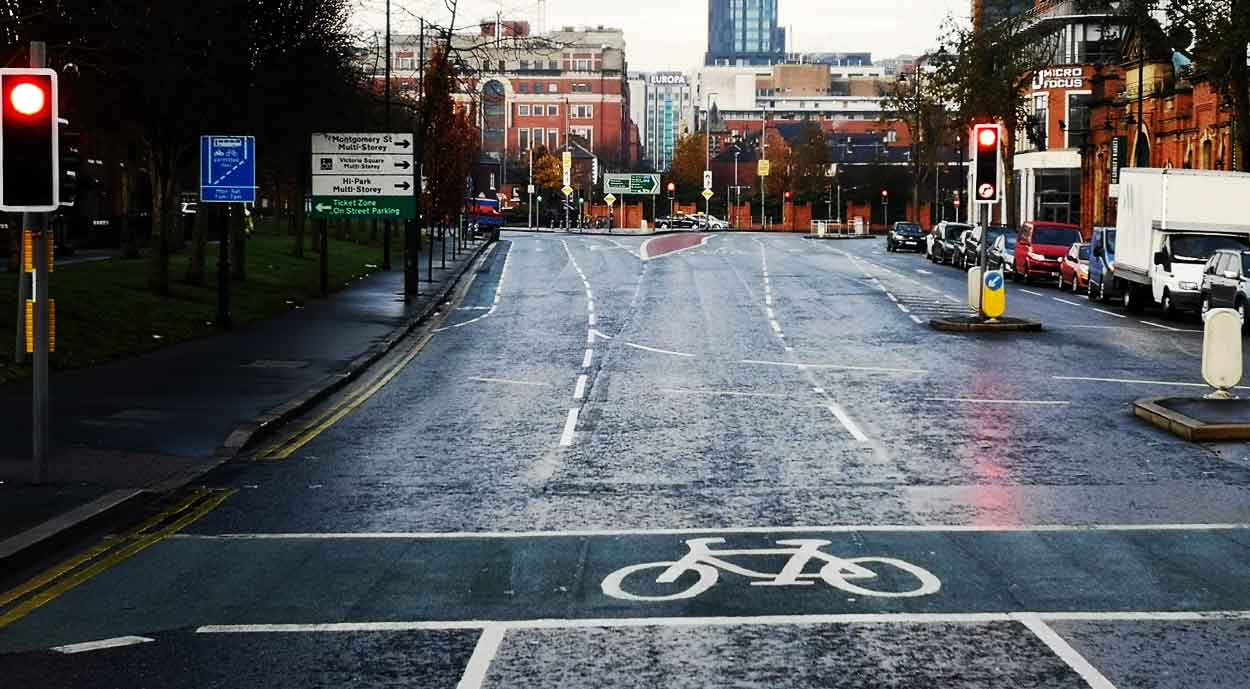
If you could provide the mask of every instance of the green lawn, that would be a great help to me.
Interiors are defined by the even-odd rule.
[[[54,369],[79,368],[134,355],[218,332],[211,323],[216,313],[216,246],[208,246],[208,274],[205,286],[192,286],[182,282],[189,258],[185,252],[171,257],[171,293],[160,297],[145,288],[146,260],[113,260],[59,267],[51,276],[51,291],[56,303],[57,348],[50,358]],[[319,296],[319,256],[306,247],[303,259],[292,256],[293,239],[255,234],[249,239],[247,251],[247,282],[231,284],[231,313],[236,327],[283,313]],[[341,289],[347,282],[378,270],[382,260],[382,246],[330,240],[330,288]],[[11,361],[16,312],[16,275],[5,273],[0,281],[0,333],[0,383],[30,377],[30,365],[18,366]],[[392,258],[397,265],[401,260],[398,248]]]

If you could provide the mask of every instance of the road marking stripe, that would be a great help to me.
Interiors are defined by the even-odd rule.
[[[588,315],[588,325],[592,327],[597,326],[597,316],[593,312]]]
[[[1148,321],[1143,320],[1139,323],[1157,328],[1173,332],[1202,333],[1205,331],[1199,330],[1177,328],[1169,326]]]
[[[1012,400],[968,398],[926,397],[923,401],[940,402],[967,403],[1004,405],[1026,405],[1059,406],[1070,405],[1071,401],[1025,400]]]
[[[614,338],[607,335],[597,329],[591,329],[588,336],[592,345],[595,337],[601,338],[607,340],[611,340]]]
[[[905,305],[901,304],[897,304],[898,308],[903,312],[907,314],[910,314],[911,312],[910,308]]]
[[[1028,294],[1040,297],[1046,296],[1037,292],[1025,289],[1019,289],[1019,291]]]
[[[574,394],[574,400],[584,400],[586,388],[588,381],[588,377],[585,373],[578,377]]]
[[[830,364],[806,364],[745,359],[740,362],[746,364],[785,367],[803,369],[817,369],[840,370],[885,373],[912,374],[927,375],[928,371],[922,370],[875,367],[866,367]]]
[[[483,686],[491,664],[496,656],[502,641],[506,628],[502,625],[486,625],[483,629],[481,634],[460,681],[456,689],[479,689]]]
[[[490,626],[510,630],[533,630],[540,629],[762,625],[767,626],[809,625],[896,624],[976,624],[1020,621],[1021,613],[982,612],[978,613],[880,613],[785,615],[729,617],[668,617],[512,620],[508,621],[480,620],[448,621],[370,622],[303,624],[204,625],[195,629],[196,634],[268,634],[301,633],[389,632],[483,629]],[[1171,612],[1070,612],[1038,613],[1032,616],[1045,621],[1116,621],[1130,615],[1128,619],[1146,621],[1182,619],[1186,621],[1250,620],[1250,611],[1212,611],[1195,613],[1180,613],[1186,617],[1178,618]]]
[[[569,410],[567,415],[566,420],[560,440],[559,444],[563,447],[570,446],[573,441],[577,423],[579,410],[574,408]]]
[[[509,379],[481,377],[468,377],[467,380],[476,382],[500,384],[523,386],[542,387],[552,387],[548,383],[525,381]]]
[[[921,269],[916,269],[916,273],[923,275],[930,275],[933,274],[929,271]]]
[[[886,295],[891,301],[897,304],[900,300],[892,293],[887,292]]]
[[[1122,314],[1117,313],[1098,308],[1093,308],[1092,310],[1099,313],[1122,319],[1127,319],[1128,317]]]
[[[790,397],[789,395],[776,393],[743,392],[737,391],[699,390],[668,388],[663,388],[661,392],[686,395],[709,396],[746,397],[771,398],[784,399]]]
[[[1053,380],[1084,382],[1094,382],[1150,385],[1188,387],[1209,388],[1209,385],[1197,383],[1178,382],[1151,380],[1086,377],[1053,376]],[[1250,388],[1245,386],[1240,386],[1236,389],[1241,389],[1245,390]]]
[[[1125,326],[1111,326],[1089,325],[1063,324],[1055,327],[1061,328],[1084,329],[1120,330],[1126,329]]]
[[[153,642],[155,639],[139,636],[124,636],[108,639],[53,647],[49,650],[65,654],[75,654],[85,652],[130,646]]]
[[[676,356],[688,358],[695,358],[694,354],[661,349],[646,346],[628,342],[622,342],[625,346],[636,349],[649,352]]]
[[[911,315],[910,318],[917,324],[923,324],[923,320],[914,315]]]
[[[813,393],[822,395],[826,394],[826,390],[822,387],[813,387],[812,390]]]
[[[827,406],[828,409],[850,434],[859,442],[866,442],[870,439],[850,417],[841,406],[835,403],[832,403]]]
[[[1108,680],[1085,658],[1041,619],[1036,614],[1015,614],[1013,618],[1021,623],[1032,632],[1087,683],[1091,689],[1116,689],[1115,685]]]
[[[715,535],[855,533],[1065,533],[1174,532],[1199,531],[1250,531],[1250,524],[1224,523],[1144,523],[1140,524],[1103,524],[1081,525],[1072,524],[1010,525],[851,525],[747,527],[674,528],[664,529],[598,529],[577,531],[489,532],[409,532],[313,533],[243,533],[210,535],[196,534],[182,534],[171,537],[177,540],[454,540],[551,538],[566,537],[574,538],[641,535]]]
[[[1052,297],[1053,300],[1057,302],[1077,307],[1085,306],[1083,304],[1069,300],[1057,297]]]
[[[586,349],[585,352],[582,364],[582,368],[589,368],[592,362],[594,351],[591,349]]]

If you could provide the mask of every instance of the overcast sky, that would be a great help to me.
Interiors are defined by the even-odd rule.
[[[936,46],[938,35],[945,19],[950,15],[966,18],[970,10],[971,0],[779,0],[781,24],[794,30],[790,37],[790,51],[868,51],[878,58],[921,53]],[[624,28],[630,69],[640,71],[673,70],[686,71],[701,65],[707,42],[707,0],[547,0],[547,26],[578,25],[602,25]],[[538,2],[531,0],[460,0],[458,26],[465,26],[502,10],[504,17],[528,20],[535,26]],[[421,15],[447,23],[445,0],[392,0],[392,32],[414,33]],[[381,30],[385,0],[356,0],[358,26]]]

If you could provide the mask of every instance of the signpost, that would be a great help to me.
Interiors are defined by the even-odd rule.
[[[709,189],[705,189],[702,193],[702,195],[708,202],[714,196],[714,192]]]
[[[255,138],[251,136],[201,136],[200,186],[200,202],[204,204],[214,203],[229,204],[256,203],[256,147]],[[218,275],[218,298],[216,321],[219,327],[227,328],[231,325],[229,275],[230,209],[226,209],[226,221],[219,220]]]
[[[660,174],[605,174],[604,179],[604,192],[625,195],[658,195],[660,191]]]
[[[417,191],[411,133],[327,133],[312,135],[312,213],[315,218],[353,218],[399,220],[412,220],[416,218],[416,197]]]
[[[610,207],[614,205],[617,199],[618,198],[614,195],[610,193],[604,197],[604,202]]]

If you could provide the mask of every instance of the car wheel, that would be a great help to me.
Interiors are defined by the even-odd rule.
[[[1165,318],[1170,320],[1176,318],[1178,314],[1172,296],[1169,291],[1165,289],[1162,301],[1162,306]]]

